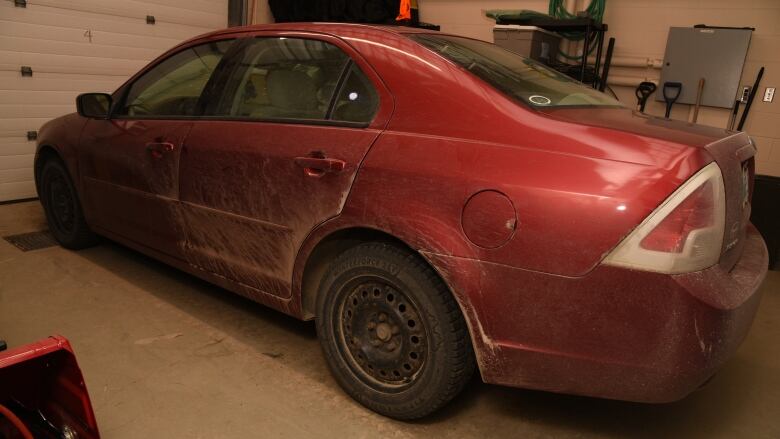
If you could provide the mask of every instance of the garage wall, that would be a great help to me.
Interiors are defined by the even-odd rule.
[[[253,20],[250,24],[265,24],[274,23],[274,19],[272,14],[267,0],[255,0],[254,7],[254,16]]]
[[[780,0],[608,0],[604,19],[610,29],[606,37],[616,37],[614,57],[663,59],[668,31],[670,26],[692,26],[700,23],[716,26],[755,27],[741,83],[751,86],[760,67],[765,66],[764,77],[744,129],[754,137],[758,145],[757,172],[761,174],[780,176],[780,95],[776,95],[773,103],[761,102],[765,87],[780,87]],[[419,0],[421,20],[441,25],[443,31],[491,41],[493,21],[484,17],[484,9],[528,9],[547,12],[547,0],[507,0],[489,1],[467,0]],[[660,78],[660,68],[612,67],[609,76],[635,77],[637,85],[641,80]],[[726,128],[729,115],[727,109],[702,108],[699,115],[699,123]],[[635,105],[634,87],[612,86],[622,102]],[[676,119],[687,119],[691,106],[676,105],[671,116]],[[652,96],[645,110],[651,114],[663,116],[663,105],[654,101]],[[578,4],[588,3],[579,0]]]
[[[112,92],[131,75],[167,49],[190,37],[227,26],[228,0],[27,0],[27,7],[15,7],[13,1],[0,0],[0,201],[35,197],[32,168],[35,142],[27,139],[27,131],[36,131],[47,120],[75,110],[75,97],[82,92]],[[20,75],[20,66],[30,66],[33,71],[32,77]],[[146,24],[146,15],[155,16],[155,24]]]

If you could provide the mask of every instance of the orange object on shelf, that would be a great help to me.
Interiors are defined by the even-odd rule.
[[[411,0],[401,0],[400,5],[399,15],[396,17],[396,21],[411,20]]]

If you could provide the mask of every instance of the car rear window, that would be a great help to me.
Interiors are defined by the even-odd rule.
[[[529,59],[490,43],[459,37],[445,35],[419,34],[408,36],[443,57],[462,67],[510,97],[534,107],[591,107],[595,106],[620,107],[620,102],[607,95],[574,80],[533,60]]]

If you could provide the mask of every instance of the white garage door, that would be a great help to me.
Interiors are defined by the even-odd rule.
[[[28,140],[28,132],[35,132],[47,120],[75,110],[75,97],[82,92],[113,92],[124,80],[167,49],[190,37],[227,26],[228,0],[26,0],[0,0],[0,201],[36,197],[32,169],[35,140]],[[32,69],[32,76],[22,74],[23,66]],[[147,16],[154,16],[154,24],[147,24]],[[25,7],[14,5],[27,3]]]

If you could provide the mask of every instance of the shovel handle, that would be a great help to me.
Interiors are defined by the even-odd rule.
[[[679,97],[681,93],[682,87],[682,83],[678,82],[665,82],[663,86],[663,96],[666,103],[665,119],[670,117],[671,109],[673,105]],[[675,94],[671,94],[671,90],[675,90]]]

